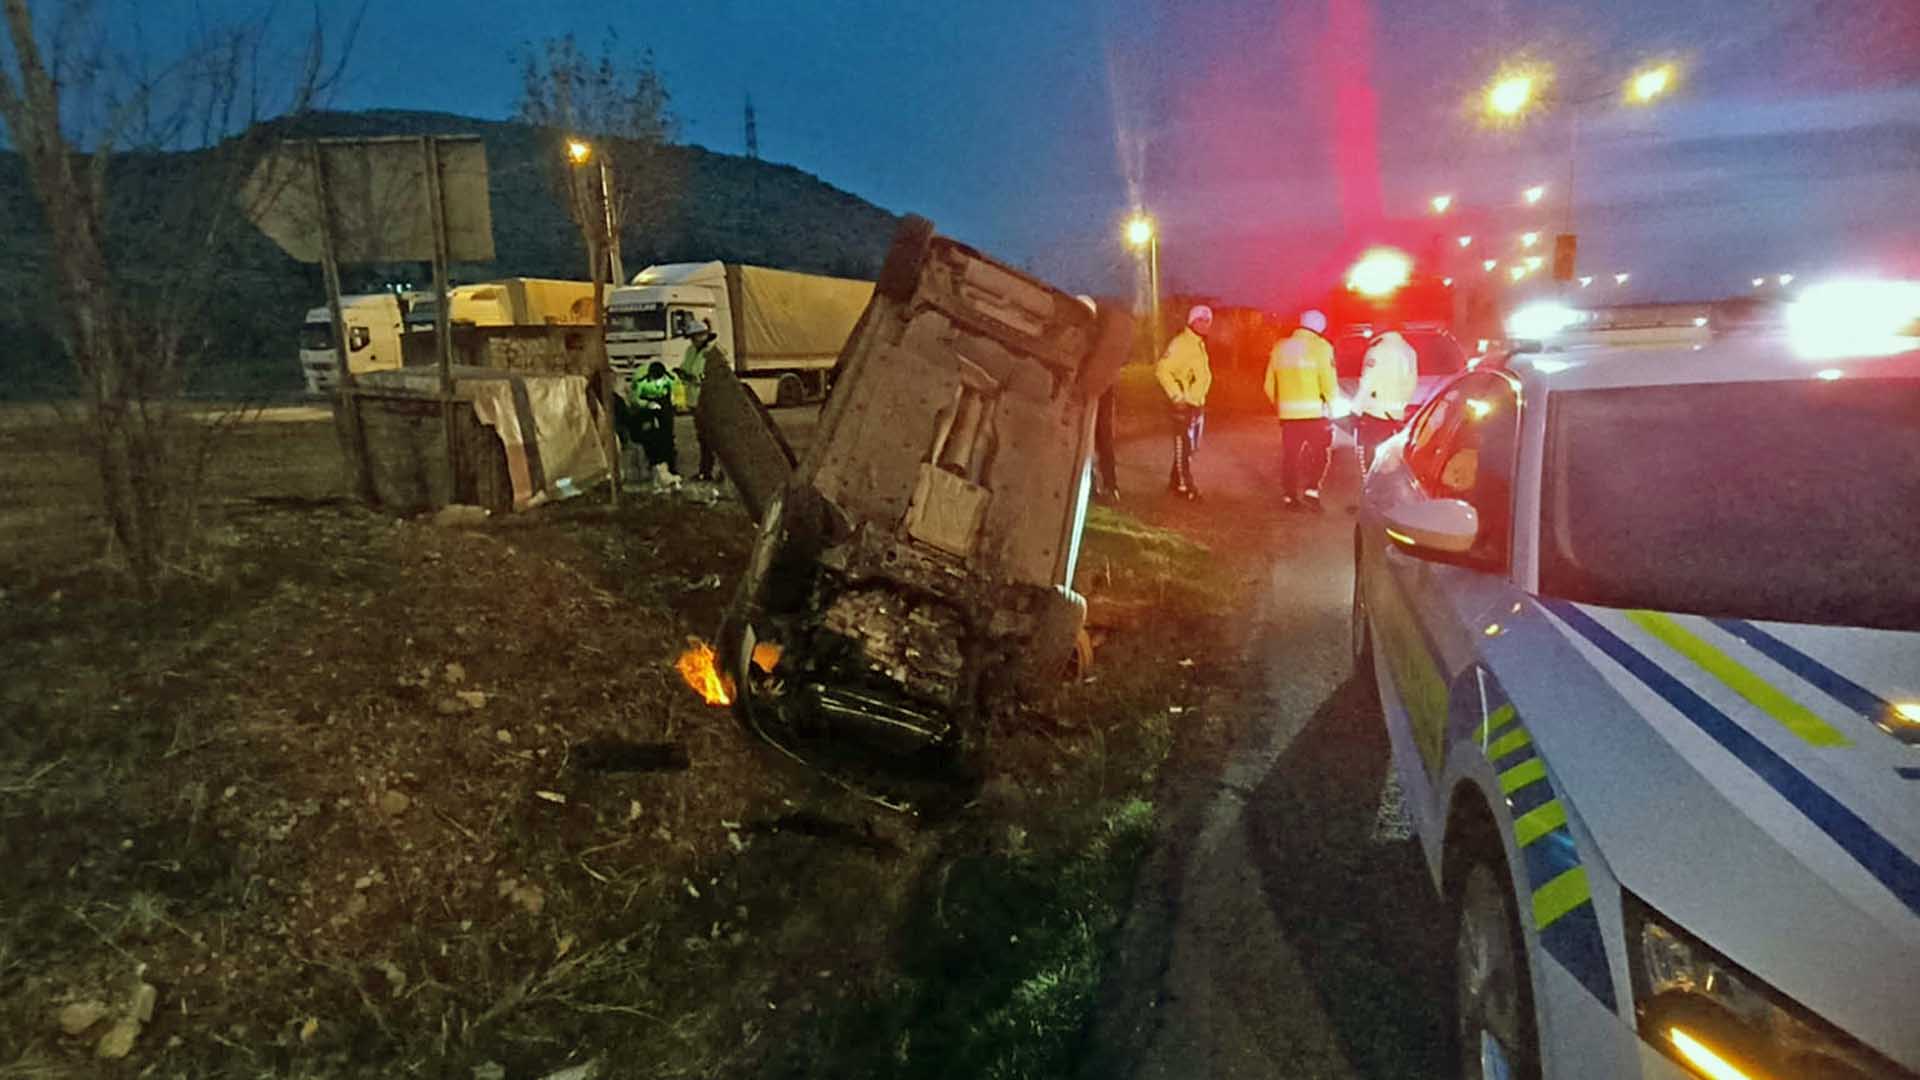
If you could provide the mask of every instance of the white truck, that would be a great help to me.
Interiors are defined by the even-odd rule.
[[[797,405],[824,397],[829,374],[872,296],[872,282],[717,262],[652,265],[635,276],[631,285],[613,290],[607,309],[607,344],[611,366],[623,377],[655,360],[674,368],[683,356],[690,327],[701,320],[709,324],[733,362],[734,371],[759,400],[770,405]]]
[[[391,292],[342,296],[342,313],[348,339],[348,361],[354,374],[401,368],[405,296]],[[337,384],[338,357],[329,307],[324,305],[308,310],[299,337],[299,360],[308,394],[331,394]]]

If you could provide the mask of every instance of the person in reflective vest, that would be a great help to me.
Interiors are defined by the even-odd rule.
[[[1323,313],[1312,309],[1302,314],[1300,327],[1289,337],[1274,345],[1265,379],[1265,393],[1276,408],[1282,434],[1282,506],[1320,511],[1320,488],[1325,473],[1331,438],[1331,417],[1338,390],[1331,345],[1324,335],[1328,324]]]
[[[1169,478],[1169,490],[1177,496],[1191,500],[1200,499],[1191,468],[1212,378],[1205,338],[1213,325],[1213,313],[1208,305],[1196,305],[1189,310],[1186,327],[1168,343],[1155,368],[1156,377],[1169,402],[1175,425],[1174,455]]]
[[[1417,388],[1417,353],[1396,328],[1379,335],[1367,348],[1354,404],[1356,446],[1363,476],[1370,468],[1378,446],[1398,430]]]
[[[696,412],[701,387],[709,365],[724,365],[730,362],[725,351],[718,345],[717,336],[707,322],[701,321],[695,324],[689,336],[689,343],[675,373],[684,387],[685,407],[690,414]],[[698,468],[695,479],[706,483],[714,480],[715,453],[708,441],[700,435],[696,423],[696,440],[698,447]]]
[[[676,454],[673,398],[675,377],[657,360],[649,364],[644,373],[636,369],[632,376],[629,389],[630,408],[633,419],[631,430],[635,440],[643,450],[651,467],[656,488],[671,489],[680,484]]]

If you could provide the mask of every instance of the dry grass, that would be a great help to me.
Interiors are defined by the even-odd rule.
[[[1069,1068],[1153,813],[1145,796],[1182,712],[1200,704],[1229,568],[1190,541],[1105,513],[1091,524],[1082,587],[1115,600],[1157,605],[1154,633],[1115,632],[1090,680],[996,735],[994,777],[966,813],[933,826],[886,817],[755,751],[724,713],[700,706],[667,667],[688,634],[711,630],[748,539],[737,509],[640,498],[619,512],[579,503],[465,532],[390,520],[329,500],[339,477],[330,428],[308,423],[248,427],[223,461],[207,546],[159,605],[123,601],[89,534],[84,478],[53,439],[13,424],[0,433],[0,482],[23,479],[26,497],[0,547],[12,566],[0,618],[0,862],[0,1076],[463,1076],[489,1061],[525,1077],[589,1058],[619,1063],[616,1075],[1053,1075]],[[128,1061],[108,1065],[91,1056],[104,1022],[82,1037],[64,1037],[52,1020],[60,1004],[94,998],[118,1007],[142,978],[160,989],[160,1006]],[[577,767],[579,745],[600,737],[680,743],[691,761],[684,772],[610,773]],[[1164,646],[1184,634],[1200,660],[1189,669]]]

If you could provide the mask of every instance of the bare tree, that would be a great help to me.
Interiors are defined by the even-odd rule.
[[[326,35],[317,15],[289,65],[269,19],[200,28],[180,51],[160,62],[127,12],[89,0],[62,0],[54,10],[36,12],[27,0],[0,0],[7,49],[0,49],[0,126],[21,157],[44,224],[54,328],[80,384],[81,408],[75,420],[96,463],[109,533],[139,591],[150,594],[193,537],[204,475],[215,437],[236,419],[233,410],[190,409],[183,397],[216,337],[208,310],[225,289],[237,237],[251,225],[234,193],[274,136],[264,119],[306,112],[339,80],[339,64],[329,65]]]
[[[657,186],[665,144],[674,128],[666,87],[648,51],[623,57],[616,34],[609,32],[597,59],[583,54],[572,35],[548,40],[538,49],[528,48],[521,59],[522,89],[517,116],[541,132],[556,193],[580,230],[594,292],[593,308],[600,346],[600,398],[608,423],[608,446],[617,500],[621,467],[612,430],[614,379],[604,343],[606,292],[613,260],[608,252],[642,195]]]

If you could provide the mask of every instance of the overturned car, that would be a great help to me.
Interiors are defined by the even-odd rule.
[[[931,766],[948,776],[977,776],[993,716],[1049,692],[1067,669],[1085,618],[1085,602],[1071,588],[1090,487],[1093,406],[1123,365],[1132,337],[1131,318],[1118,311],[1097,313],[1073,297],[934,232],[925,219],[907,218],[889,253],[869,306],[842,351],[815,440],[797,461],[757,402],[723,371],[703,389],[698,420],[760,525],[751,558],[721,629],[718,660],[746,728],[791,755],[834,773],[856,759],[866,767]]]

